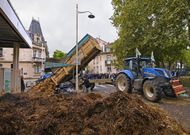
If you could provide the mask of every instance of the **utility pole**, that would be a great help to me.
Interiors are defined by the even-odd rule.
[[[78,35],[78,14],[89,13],[88,18],[93,19],[95,16],[89,11],[79,11],[78,8],[78,4],[76,4],[76,71],[75,69],[76,74],[75,79],[76,77],[75,84],[76,82],[75,86],[76,92],[79,92],[79,77],[78,79],[79,73],[78,74],[79,69],[79,52],[78,48],[79,50]]]
[[[75,88],[77,93],[79,91],[79,87],[78,84],[79,86],[78,81],[78,63],[79,65],[78,61],[79,63],[78,52],[78,11],[79,13],[78,8],[78,4],[76,4],[76,81]]]

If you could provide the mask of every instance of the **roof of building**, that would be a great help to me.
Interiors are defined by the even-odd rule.
[[[15,42],[16,43],[22,48],[30,48],[31,42],[31,40],[28,35],[24,27],[14,9],[11,4],[9,0],[0,0],[0,47],[13,47]]]
[[[42,31],[41,26],[39,21],[33,18],[30,25],[29,30],[29,35],[34,42],[34,36],[35,34],[39,34],[42,38],[42,41],[45,42],[45,41]]]

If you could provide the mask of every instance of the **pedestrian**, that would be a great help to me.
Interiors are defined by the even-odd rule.
[[[84,92],[88,92],[90,87],[90,83],[87,77],[85,75],[83,78],[83,88]]]
[[[23,76],[21,76],[21,92],[24,92],[25,88],[25,86]]]
[[[92,91],[95,86],[95,84],[94,83],[90,83],[89,78],[88,80],[87,76],[84,76],[83,79],[83,85],[82,83],[83,87],[83,91],[85,92],[89,92],[90,89]]]

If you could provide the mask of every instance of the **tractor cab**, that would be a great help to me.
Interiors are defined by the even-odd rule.
[[[131,58],[127,58],[125,59],[125,63],[126,69],[128,69],[132,71],[132,72],[135,77],[136,78],[145,76],[144,75],[144,69],[147,68],[154,68],[155,64],[155,60],[154,62],[151,58],[145,57],[140,58],[142,57],[129,57]]]

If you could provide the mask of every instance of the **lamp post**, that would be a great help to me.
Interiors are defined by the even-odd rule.
[[[78,8],[78,4],[76,4],[76,81],[75,88],[77,93],[79,91],[79,87],[78,83],[79,85],[78,73],[79,61],[78,48],[79,44],[78,43],[78,14],[87,13],[89,13],[88,17],[91,19],[93,19],[95,16],[89,11],[79,11]]]

